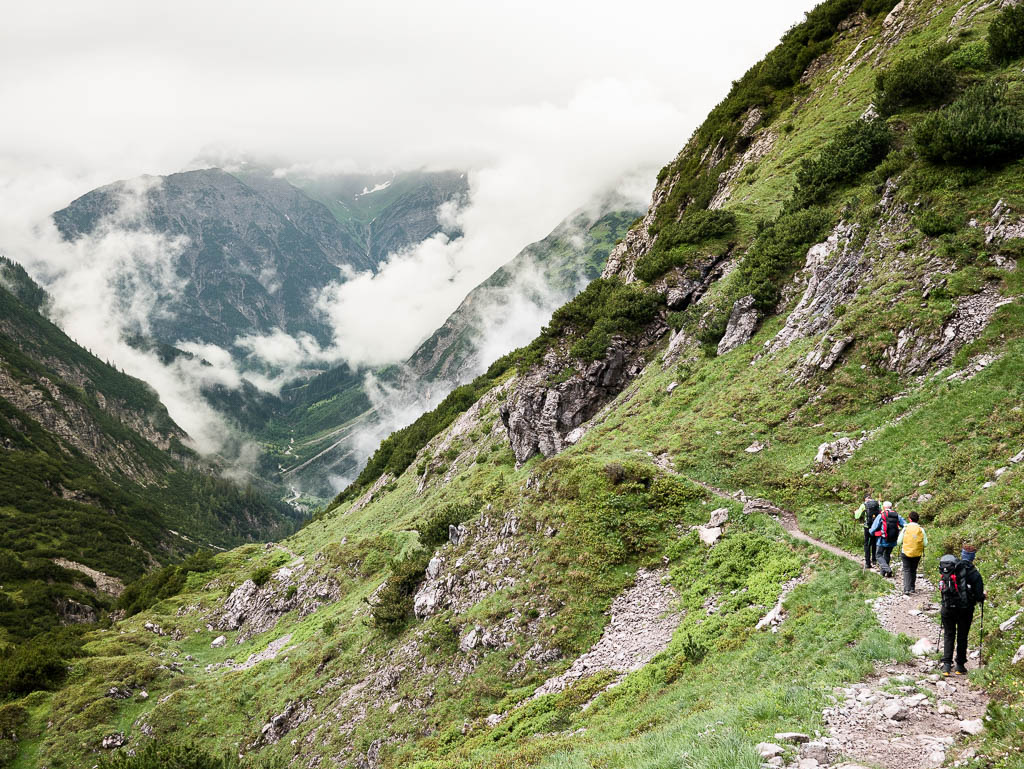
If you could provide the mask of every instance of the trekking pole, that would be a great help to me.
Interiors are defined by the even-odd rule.
[[[981,604],[981,617],[980,634],[979,657],[979,668],[983,663],[984,628],[984,621],[985,605],[984,600]]]

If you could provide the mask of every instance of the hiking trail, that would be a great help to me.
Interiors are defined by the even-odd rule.
[[[938,605],[931,600],[937,586],[919,574],[915,592],[904,596],[897,558],[893,564],[897,571],[890,592],[870,601],[881,626],[892,634],[903,634],[915,641],[910,662],[876,664],[875,671],[862,682],[835,688],[829,698],[834,704],[822,711],[828,733],[811,740],[808,735],[777,733],[776,742],[759,744],[764,766],[792,769],[866,769],[873,766],[888,769],[930,769],[976,758],[975,748],[963,744],[963,738],[984,731],[984,716],[989,698],[985,691],[970,684],[968,676],[943,676],[935,656],[939,637]],[[765,499],[748,497],[743,491],[730,492],[678,473],[667,454],[649,456],[661,468],[693,482],[720,498],[741,502],[745,513],[758,512],[775,516],[786,532],[795,538],[860,566],[862,558],[802,532],[795,514]],[[981,657],[977,649],[969,652],[968,671],[978,668]]]

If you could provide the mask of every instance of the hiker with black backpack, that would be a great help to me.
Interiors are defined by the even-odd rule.
[[[901,557],[904,595],[909,595],[915,591],[918,567],[928,542],[927,532],[919,525],[919,514],[913,510],[909,515],[910,522],[902,529],[897,540],[897,547]]]
[[[877,551],[877,560],[882,576],[890,578],[894,575],[890,563],[891,554],[896,546],[901,529],[906,525],[906,521],[896,513],[891,502],[885,501],[882,505],[882,509],[871,526],[870,533],[878,538]]]
[[[863,527],[864,545],[865,569],[871,569],[873,564],[877,562],[877,539],[871,532],[871,526],[880,512],[880,504],[868,494],[861,505],[854,513],[854,518],[861,521]]]
[[[944,675],[950,675],[955,653],[955,674],[960,675],[966,674],[967,644],[975,607],[978,603],[984,604],[985,598],[983,578],[974,565],[975,549],[965,544],[958,559],[952,555],[943,555],[939,562],[942,630],[944,634],[942,668]]]

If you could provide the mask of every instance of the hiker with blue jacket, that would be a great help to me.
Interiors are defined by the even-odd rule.
[[[944,636],[942,670],[945,675],[950,675],[955,653],[955,673],[959,675],[966,674],[968,636],[973,620],[975,606],[979,603],[984,604],[985,596],[983,579],[974,564],[976,549],[970,545],[964,545],[959,558],[951,554],[942,556],[939,563],[939,589],[941,601],[941,619]]]
[[[865,569],[871,569],[873,564],[877,562],[877,539],[871,532],[871,526],[880,512],[880,504],[868,494],[863,503],[854,513],[854,519],[860,521],[863,525]]]
[[[878,537],[877,554],[877,559],[882,577],[893,577],[893,572],[890,563],[891,554],[897,545],[899,534],[902,528],[906,526],[906,521],[894,511],[892,502],[887,501],[882,503],[882,509],[871,526],[870,532],[873,536]]]

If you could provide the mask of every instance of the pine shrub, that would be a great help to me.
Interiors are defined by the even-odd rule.
[[[988,33],[988,43],[990,54],[993,60],[1002,63],[1007,63],[1024,55],[1024,6],[1016,5],[1004,9],[1000,12],[990,25]]]
[[[949,53],[949,46],[939,46],[919,56],[902,60],[877,75],[875,103],[881,114],[892,114],[904,108],[922,105],[937,105],[949,98],[955,88],[956,75],[951,64],[943,60]]]
[[[828,142],[816,158],[804,160],[797,174],[797,188],[789,205],[789,209],[798,209],[825,202],[833,191],[843,185],[855,181],[860,175],[876,166],[888,153],[891,137],[888,127],[883,120],[856,120],[838,132],[835,138]]]
[[[914,144],[920,155],[933,162],[964,166],[987,166],[998,165],[1020,157],[1024,152],[1024,109],[1008,92],[1006,86],[998,83],[984,83],[970,88],[951,105],[929,116],[916,127],[913,133]]]

